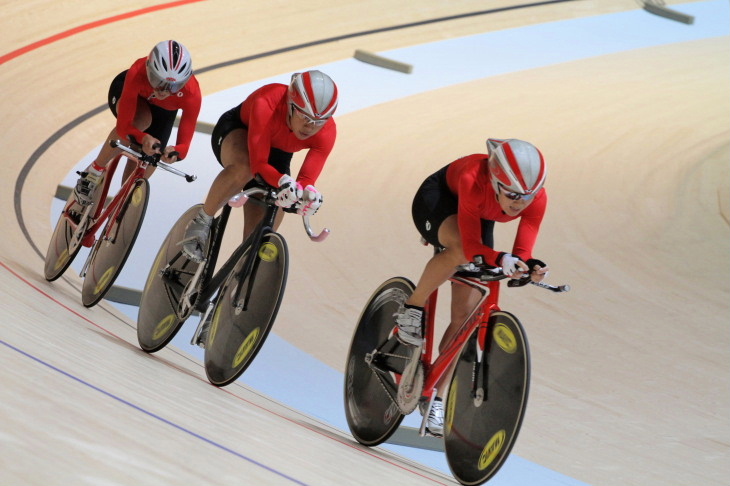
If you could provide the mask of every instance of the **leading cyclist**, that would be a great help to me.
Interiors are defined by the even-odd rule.
[[[254,177],[258,175],[270,186],[278,188],[278,205],[304,215],[313,215],[323,203],[322,195],[314,186],[334,145],[336,137],[336,125],[333,116],[338,104],[338,90],[331,77],[317,70],[293,74],[289,86],[277,83],[268,84],[256,90],[239,105],[224,113],[215,126],[211,138],[214,155],[223,168],[214,181],[198,214],[187,226],[184,238],[181,242],[184,254],[193,261],[202,261],[214,214],[236,193],[257,183]],[[251,233],[263,216],[264,208],[247,203],[244,207],[244,239]],[[295,180],[291,175],[290,163],[294,152],[305,149],[307,153]],[[278,212],[274,230],[283,219],[283,212]]]
[[[193,74],[191,58],[187,49],[174,39],[157,43],[148,56],[136,60],[129,69],[118,74],[111,83],[108,96],[108,104],[117,121],[95,160],[81,173],[74,190],[77,202],[87,206],[93,199],[93,193],[100,180],[109,161],[119,154],[121,150],[110,147],[109,142],[116,139],[126,140],[141,147],[145,154],[162,154],[161,160],[168,163],[184,159],[188,152],[201,106],[202,98],[198,82]],[[167,145],[178,110],[182,110],[175,146]],[[128,160],[123,176],[125,181],[137,166]],[[147,168],[146,178],[152,174],[154,167]]]
[[[510,278],[519,278],[530,271],[532,280],[541,281],[548,272],[547,264],[532,258],[532,252],[547,205],[547,194],[543,186],[546,175],[545,161],[540,151],[528,142],[515,139],[487,139],[488,154],[475,154],[463,157],[449,164],[427,178],[419,188],[413,201],[412,212],[415,225],[425,240],[439,250],[427,264],[414,292],[406,302],[404,311],[395,316],[398,329],[397,337],[405,344],[417,346],[422,343],[422,330],[424,322],[424,305],[431,294],[454,274],[460,265],[480,261],[502,269]],[[452,285],[451,321],[440,343],[446,343],[468,316],[478,301],[479,291],[463,285]],[[437,385],[437,395],[428,417],[427,430],[433,436],[443,436],[443,404],[441,399],[452,370],[448,370]],[[520,218],[514,243],[511,252],[501,252],[494,249],[493,231],[495,222],[507,222]]]

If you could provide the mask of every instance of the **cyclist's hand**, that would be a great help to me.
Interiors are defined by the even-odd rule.
[[[150,155],[157,154],[161,153],[160,148],[161,145],[159,140],[149,134],[145,134],[142,141],[142,149],[145,154]]]
[[[179,152],[176,151],[174,146],[169,146],[165,148],[165,149],[161,158],[162,161],[166,163],[171,164],[179,160]]]
[[[302,196],[296,205],[297,210],[297,214],[304,216],[309,216],[314,215],[322,204],[323,200],[322,194],[312,185],[309,185],[304,188]]]
[[[545,263],[540,260],[534,259],[528,259],[527,264],[529,268],[531,280],[534,282],[540,282],[548,275],[549,271],[549,267]]]
[[[509,253],[504,253],[499,260],[499,263],[505,275],[511,278],[518,279],[525,273],[529,271],[527,264],[517,257]]]
[[[285,174],[280,179],[278,183],[279,185],[277,192],[277,205],[283,208],[289,208],[299,200],[302,196],[303,190],[301,185],[290,176]]]

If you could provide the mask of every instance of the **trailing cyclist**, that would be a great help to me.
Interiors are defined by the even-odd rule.
[[[93,193],[100,180],[107,165],[121,151],[111,147],[109,142],[120,139],[138,146],[146,155],[161,154],[162,162],[171,163],[184,159],[188,152],[201,106],[202,98],[198,82],[193,74],[191,57],[187,49],[177,41],[168,40],[157,43],[148,56],[136,60],[129,69],[118,74],[111,83],[108,95],[108,104],[117,121],[95,160],[81,173],[74,190],[76,200],[83,205],[89,205],[93,199]],[[182,110],[176,143],[173,147],[167,145],[178,110]],[[123,175],[124,181],[137,166],[129,159]],[[147,167],[146,179],[153,173],[155,167]]]
[[[399,341],[416,347],[422,343],[421,331],[424,323],[424,306],[430,295],[456,272],[458,266],[479,261],[502,269],[507,276],[516,279],[531,271],[531,280],[540,282],[548,272],[548,267],[541,261],[532,259],[532,253],[547,204],[547,194],[543,186],[546,175],[545,161],[540,151],[528,142],[515,139],[487,139],[488,153],[468,155],[449,164],[427,178],[418,189],[412,204],[412,213],[415,226],[425,240],[439,250],[427,264],[412,295],[406,300],[404,312],[395,315]],[[447,342],[474,307],[479,296],[477,291],[467,286],[453,285],[452,291],[451,322],[440,343]],[[441,399],[452,372],[447,372],[437,385],[437,396],[429,414],[427,431],[432,435],[442,436],[444,411]],[[508,222],[519,218],[519,225],[511,252],[495,251],[493,232],[495,222]]]
[[[336,137],[336,125],[333,116],[338,104],[338,93],[336,85],[328,75],[316,70],[293,74],[289,85],[274,83],[263,86],[255,91],[240,104],[222,115],[213,130],[211,139],[214,155],[223,168],[214,181],[198,214],[189,224],[181,244],[184,254],[193,261],[202,261],[214,214],[235,194],[256,184],[255,176],[260,176],[266,184],[279,189],[277,205],[303,215],[313,215],[322,204],[322,195],[314,186],[334,145]],[[263,207],[247,203],[244,207],[244,239],[251,233],[263,216]],[[294,153],[305,149],[307,153],[295,180],[291,175],[290,163]],[[283,212],[278,212],[275,227],[279,225],[283,217]]]

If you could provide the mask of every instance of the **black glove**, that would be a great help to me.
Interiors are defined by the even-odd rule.
[[[529,268],[529,273],[533,273],[535,266],[544,267],[542,268],[547,267],[547,264],[540,260],[531,258],[532,259],[528,259],[526,263]]]

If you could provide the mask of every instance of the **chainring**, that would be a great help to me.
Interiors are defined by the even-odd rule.
[[[396,399],[397,404],[402,414],[407,415],[414,411],[418,405],[423,391],[424,381],[424,376],[423,367],[420,358],[420,346],[414,350],[410,363],[407,366],[402,375],[398,388]]]

